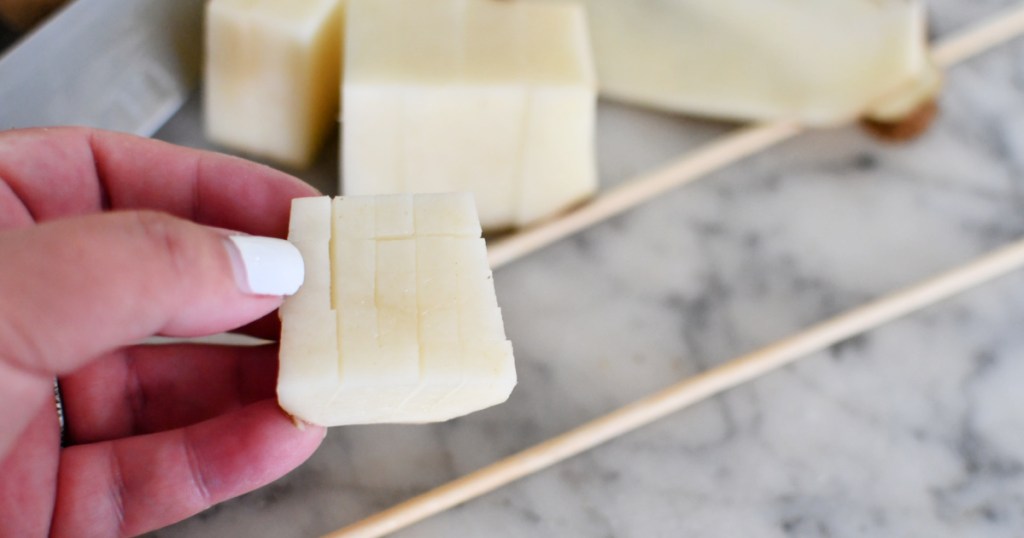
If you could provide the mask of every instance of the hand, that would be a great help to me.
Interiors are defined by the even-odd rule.
[[[119,134],[75,128],[0,132],[0,536],[130,536],[179,521],[214,504],[270,483],[307,459],[325,436],[322,427],[298,429],[274,400],[277,346],[242,348],[201,345],[142,346],[137,343],[151,335],[196,336],[234,329],[263,317],[245,328],[250,332],[276,333],[274,312],[282,298],[248,293],[237,283],[238,253],[233,254],[224,228],[262,236],[282,237],[286,231],[291,197],[316,195],[314,189],[289,176],[243,160]],[[54,376],[59,376],[67,420],[66,447],[62,449],[52,389]]]

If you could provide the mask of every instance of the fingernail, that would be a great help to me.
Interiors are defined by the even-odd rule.
[[[255,236],[233,235],[228,238],[227,244],[233,263],[236,282],[243,292],[260,295],[292,295],[299,289],[304,279],[304,265],[302,257],[297,248],[286,240]]]

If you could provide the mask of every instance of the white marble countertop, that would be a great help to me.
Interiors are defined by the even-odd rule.
[[[442,425],[335,428],[309,463],[269,486],[156,534],[163,537],[189,536],[308,537],[331,531],[554,435],[658,389],[879,295],[930,276],[1024,235],[1024,40],[1018,40],[949,71],[939,122],[922,138],[906,146],[884,146],[852,127],[809,133],[497,271],[494,277],[518,364],[520,383],[507,404]],[[835,347],[399,533],[402,537],[639,536],[875,537],[1024,536],[1024,274],[1016,274]],[[598,142],[603,185],[632,176],[713,138],[730,127],[601,103]],[[933,35],[943,35],[991,13],[1010,2],[944,0],[930,3]],[[184,110],[159,136],[176,141],[196,143],[194,108]],[[319,173],[334,171],[337,157],[327,157]]]

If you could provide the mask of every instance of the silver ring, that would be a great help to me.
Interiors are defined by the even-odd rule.
[[[66,423],[62,399],[62,395],[58,378],[54,377],[54,392],[55,404],[58,420],[60,432],[60,443],[62,447],[66,446]]]

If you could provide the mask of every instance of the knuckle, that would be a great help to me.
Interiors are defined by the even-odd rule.
[[[191,264],[194,255],[193,250],[190,246],[189,233],[179,220],[167,214],[154,211],[140,211],[135,214],[137,226],[152,255],[156,256],[161,266],[166,267],[170,274],[168,276],[176,281],[187,274],[187,269]]]

